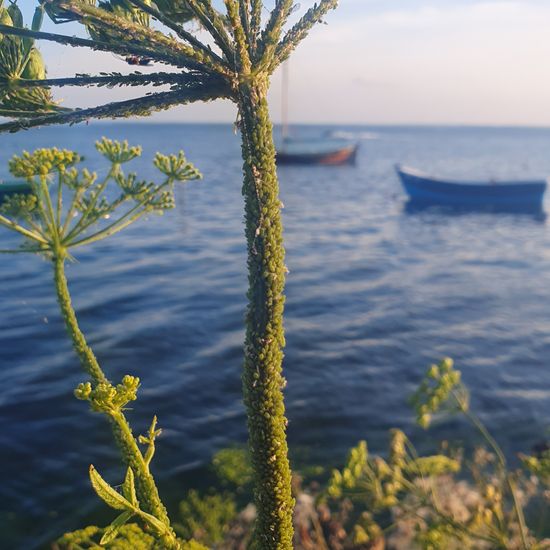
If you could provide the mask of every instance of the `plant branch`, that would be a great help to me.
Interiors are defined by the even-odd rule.
[[[30,239],[47,245],[48,241],[42,236],[34,232],[27,229],[13,221],[1,215],[0,216],[0,224],[10,229],[14,230],[18,232],[24,236]]]
[[[257,45],[257,41],[258,35],[260,31],[261,25],[261,18],[263,6],[262,0],[250,0],[251,4],[250,27],[251,45],[251,49],[255,52]]]
[[[76,201],[81,199],[81,194],[75,194],[72,205],[67,215],[67,218],[62,230],[62,244],[66,245],[78,234],[85,230],[91,223],[95,223],[95,221],[86,223],[90,214],[95,207],[100,197],[103,193],[109,181],[114,174],[116,169],[113,164],[111,168],[101,183],[97,187],[93,195],[92,195],[86,208],[77,222],[71,229],[68,234],[65,235],[65,229],[71,221],[71,212],[77,208]]]
[[[58,43],[75,47],[84,47],[99,51],[103,51],[123,55],[132,55],[149,58],[155,61],[181,67],[186,67],[186,64],[182,64],[182,60],[179,56],[165,52],[161,54],[153,50],[136,45],[126,43],[122,41],[110,43],[73,36],[69,36],[53,33],[37,31],[4,25],[0,25],[0,35],[7,35],[51,41]]]
[[[146,506],[148,511],[165,524],[171,532],[170,523],[165,509],[160,500],[154,480],[150,473],[128,423],[122,412],[118,411],[107,415],[112,426],[114,437],[122,452],[125,462],[135,471],[138,484],[139,496]],[[80,359],[83,368],[91,377],[96,384],[110,384],[99,365],[95,356],[79,327],[75,312],[72,305],[64,268],[64,248],[55,252],[54,262],[54,280],[58,301],[65,324],[75,350]]]
[[[92,85],[114,87],[112,86],[135,86],[152,84],[156,86],[168,84],[183,84],[190,79],[196,79],[196,73],[176,73],[161,72],[146,74],[139,73],[125,74],[113,73],[106,75],[96,75],[78,74],[74,77],[57,78],[34,80],[20,79],[13,81],[8,81],[3,85],[2,79],[0,79],[0,89],[4,88],[15,89],[21,88],[79,86],[90,86]]]
[[[278,43],[281,37],[282,29],[290,14],[293,6],[293,0],[277,0],[275,6],[271,12],[270,17],[262,34],[260,42],[261,58],[258,63],[260,67],[265,67],[269,66],[272,60]]]
[[[187,45],[180,42],[171,36],[167,36],[161,32],[130,21],[100,8],[72,0],[67,0],[60,5],[63,9],[80,17],[83,24],[90,24],[101,29],[108,35],[107,44],[118,44],[121,38],[123,42],[138,45],[145,43],[149,49],[161,58],[165,56],[169,58],[174,57],[177,61],[175,65],[210,72],[214,70],[204,63],[204,54]]]
[[[197,52],[201,52],[207,58],[209,58],[212,68],[220,72],[224,72],[229,68],[222,58],[213,51],[180,25],[175,23],[169,18],[156,9],[146,3],[142,0],[130,0],[130,2],[159,21],[168,28],[172,30],[183,40],[189,43]]]
[[[54,279],[58,302],[60,307],[67,331],[72,341],[74,350],[79,358],[81,365],[84,370],[92,379],[96,384],[103,383],[110,383],[102,370],[92,350],[88,345],[84,336],[79,326],[72,304],[64,269],[64,258],[57,255],[54,259]]]
[[[252,43],[250,31],[250,0],[238,0],[239,13],[241,24],[245,34],[246,40],[249,50],[250,57],[252,58],[252,53],[251,43]]]
[[[247,37],[240,17],[238,0],[224,0],[227,9],[228,17],[231,23],[239,63],[238,69],[240,74],[249,74],[251,67],[251,61],[248,46]]]
[[[210,0],[187,0],[187,4],[193,11],[198,19],[201,23],[211,35],[217,45],[223,53],[230,65],[233,63],[234,51],[230,39],[228,35],[222,18],[218,12],[213,8]]]
[[[218,86],[195,86],[184,89],[147,95],[143,97],[119,102],[115,102],[96,107],[71,111],[67,113],[59,113],[18,120],[0,125],[0,132],[16,132],[23,129],[56,124],[74,124],[91,119],[116,118],[126,118],[132,116],[148,116],[153,112],[167,109],[171,106],[199,101],[208,101],[219,98],[230,98],[230,91],[218,83]]]
[[[93,234],[78,241],[72,242],[70,244],[71,249],[80,246],[88,244],[101,240],[118,232],[128,226],[148,212],[144,209],[138,210],[144,205],[140,203],[134,207],[121,218],[111,224],[107,227]]]

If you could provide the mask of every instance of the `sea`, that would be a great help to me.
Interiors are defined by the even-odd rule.
[[[550,173],[550,128],[296,126],[296,136],[320,136],[328,132],[360,142],[357,165],[338,167],[292,166],[279,168],[288,273],[286,299],[285,391],[292,464],[298,469],[317,464],[327,469],[343,463],[349,448],[365,438],[372,453],[386,453],[389,429],[403,428],[421,453],[434,451],[442,438],[470,448],[479,441],[470,424],[454,416],[439,419],[428,433],[416,427],[409,400],[429,364],[451,356],[470,391],[471,406],[503,447],[511,462],[550,435],[550,228],[545,215],[410,209],[395,172],[395,162],[460,180],[546,178]],[[7,161],[14,154],[44,146],[72,148],[85,156],[84,165],[100,172],[106,169],[93,144],[102,136],[143,145],[143,156],[127,167],[153,182],[159,177],[151,162],[155,152],[174,153],[182,149],[205,177],[176,187],[176,208],[161,217],[153,215],[112,238],[76,251],[66,271],[80,323],[108,376],[116,382],[126,374],[140,376],[142,387],[128,414],[136,434],[144,433],[155,414],[162,429],[152,467],[168,505],[175,506],[190,488],[209,485],[209,462],[216,450],[246,443],[245,413],[240,392],[247,282],[239,137],[231,125],[93,123],[73,127],[37,129],[0,137],[0,178],[8,178]],[[58,535],[93,521],[107,523],[115,516],[96,497],[87,479],[91,463],[115,486],[123,480],[123,472],[106,421],[73,396],[73,389],[85,379],[63,327],[54,294],[51,265],[43,258],[21,254],[0,256],[0,549],[45,549]],[[18,237],[0,228],[0,249],[18,247]]]

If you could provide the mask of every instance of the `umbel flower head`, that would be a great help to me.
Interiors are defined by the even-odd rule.
[[[437,365],[432,365],[428,370],[423,380],[418,389],[412,397],[411,401],[417,415],[417,421],[420,426],[424,428],[428,428],[431,422],[433,416],[451,401],[458,406],[459,410],[466,411],[469,405],[467,391],[461,383],[461,372],[455,369],[453,360],[449,358],[445,358]]]
[[[65,150],[60,150],[56,148],[44,148],[35,150],[32,154],[25,150],[20,157],[14,156],[9,163],[10,172],[16,177],[31,179],[35,176],[44,176],[56,172],[64,172],[68,167],[72,166],[80,161],[79,155],[73,151]]]
[[[111,163],[105,178],[98,178],[97,174],[77,167],[83,158],[73,151],[54,148],[40,149],[13,157],[9,164],[10,172],[16,177],[25,178],[29,186],[28,193],[7,196],[0,204],[0,224],[24,236],[26,240],[21,249],[12,252],[28,251],[45,253],[53,257],[65,257],[71,249],[103,239],[122,230],[148,213],[161,213],[175,206],[173,191],[173,183],[197,179],[201,177],[197,169],[187,161],[182,152],[177,155],[166,156],[156,153],[154,164],[163,176],[162,183],[157,183],[140,180],[135,173],[124,174],[121,166],[141,156],[141,148],[132,146],[127,143],[102,138],[96,145],[97,150]],[[117,187],[117,192],[110,191],[108,186]]]

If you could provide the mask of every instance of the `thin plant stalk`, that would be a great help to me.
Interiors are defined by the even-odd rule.
[[[507,462],[502,450],[496,441],[488,431],[481,421],[464,404],[463,400],[453,390],[452,395],[457,403],[460,410],[465,417],[471,422],[494,452],[504,475],[505,482],[510,492],[515,515],[518,522],[520,536],[523,549],[526,550],[530,547],[527,540],[527,527],[523,508],[520,504],[516,486],[507,468]]]
[[[116,442],[125,460],[127,466],[131,467],[136,477],[137,490],[140,500],[147,511],[169,526],[170,522],[165,508],[160,499],[157,487],[134,437],[130,426],[122,412],[113,412],[108,418]],[[65,272],[65,253],[64,249],[59,249],[53,260],[55,288],[58,302],[65,325],[72,342],[73,347],[79,358],[84,371],[91,377],[95,384],[109,383],[85,337],[80,328],[72,304]]]

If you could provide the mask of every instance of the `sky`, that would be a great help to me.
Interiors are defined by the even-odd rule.
[[[340,7],[326,16],[324,25],[319,25],[293,54],[289,63],[289,118],[294,123],[372,124],[449,124],[550,126],[550,3],[546,0],[340,0]],[[41,48],[46,59],[50,77],[65,76],[77,73],[132,69],[113,55],[42,43]],[[213,103],[180,107],[151,117],[149,121],[232,122],[236,115],[234,106],[225,100]],[[83,90],[57,89],[66,106],[87,106],[130,97],[136,90],[107,90],[92,88]],[[279,70],[273,77],[270,98],[273,119],[277,124],[281,117],[281,79]],[[73,34],[79,30],[74,27],[47,23],[44,30]],[[20,5],[31,15],[33,10],[34,0],[20,0]],[[312,5],[314,1],[302,0],[295,18]]]

